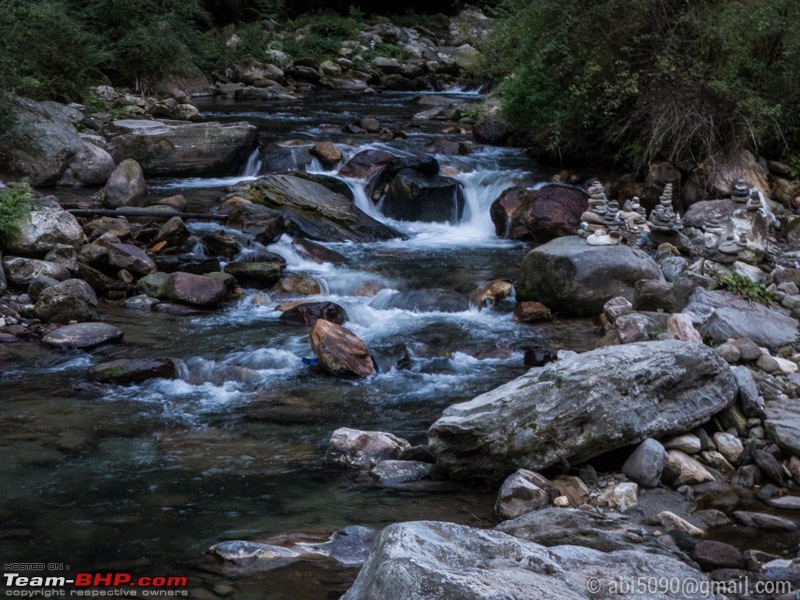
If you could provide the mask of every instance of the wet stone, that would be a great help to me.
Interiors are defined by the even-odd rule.
[[[90,349],[108,343],[120,342],[123,336],[123,331],[116,327],[105,323],[80,323],[60,328],[44,336],[43,341],[46,345],[66,349]]]

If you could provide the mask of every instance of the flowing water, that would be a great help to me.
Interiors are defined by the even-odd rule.
[[[447,405],[468,399],[524,373],[523,350],[540,344],[585,351],[598,339],[589,321],[523,326],[512,321],[513,298],[492,309],[446,313],[391,308],[393,295],[413,289],[440,288],[466,294],[490,278],[514,278],[528,247],[496,237],[489,215],[490,203],[514,183],[533,184],[549,176],[517,150],[486,147],[468,156],[437,156],[442,165],[454,168],[465,192],[466,212],[458,225],[388,221],[365,195],[362,181],[347,180],[361,209],[404,232],[409,239],[377,243],[329,245],[350,259],[348,266],[314,263],[296,254],[287,235],[267,249],[286,257],[289,273],[306,273],[320,281],[323,292],[310,300],[332,300],[347,309],[349,327],[372,348],[405,343],[413,359],[410,370],[391,369],[363,381],[341,381],[322,374],[303,363],[311,354],[307,328],[281,324],[275,307],[285,296],[264,304],[255,289],[218,312],[189,317],[102,307],[107,320],[125,330],[124,343],[89,353],[55,351],[36,344],[0,345],[0,445],[0,551],[5,561],[66,563],[73,569],[127,569],[139,575],[188,575],[192,587],[210,587],[230,576],[202,558],[207,547],[228,539],[264,539],[288,533],[323,538],[344,525],[359,524],[378,528],[401,520],[440,519],[486,526],[492,519],[493,490],[460,485],[380,487],[367,477],[325,468],[322,459],[330,432],[342,426],[388,431],[422,444],[428,427]],[[349,157],[364,148],[382,148],[400,154],[418,151],[441,133],[444,125],[410,120],[419,107],[413,94],[388,94],[366,98],[337,96],[281,105],[208,104],[205,118],[226,121],[247,120],[259,126],[263,142],[282,142],[279,151],[254,153],[237,177],[150,181],[153,197],[182,193],[190,200],[189,210],[204,210],[217,201],[225,186],[269,172],[277,165],[333,175],[295,149],[319,139],[335,141]],[[347,588],[356,571],[311,562],[233,580],[236,598],[334,598]],[[161,356],[179,358],[182,378],[97,390],[82,385],[88,366],[114,358]],[[341,125],[367,114],[379,117],[385,126],[407,132],[405,140],[385,141],[341,134]],[[356,295],[359,288],[376,281],[384,289],[373,297]],[[217,224],[193,223],[189,227],[198,234],[223,227]],[[250,243],[242,258],[263,249]]]

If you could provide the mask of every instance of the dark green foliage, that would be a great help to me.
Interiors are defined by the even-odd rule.
[[[754,283],[749,279],[735,272],[728,275],[716,277],[717,284],[721,287],[733,293],[737,294],[757,303],[768,305],[774,301],[774,296],[768,291],[763,283]]]
[[[19,232],[19,222],[35,208],[36,204],[33,193],[30,187],[27,183],[23,182],[0,190],[0,243]]]
[[[506,13],[488,46],[482,69],[499,83],[507,118],[538,133],[541,143],[555,152],[580,153],[590,150],[619,156],[636,165],[657,157],[690,166],[706,156],[744,146],[778,155],[800,139],[800,4],[794,0],[609,0],[586,2],[579,0],[506,0]]]

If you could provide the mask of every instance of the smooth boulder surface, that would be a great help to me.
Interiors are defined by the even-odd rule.
[[[636,449],[623,464],[622,471],[629,479],[644,487],[651,488],[657,487],[660,481],[663,470],[667,460],[667,451],[661,443],[653,439],[646,439]]]
[[[90,323],[80,323],[59,328],[43,337],[42,341],[47,345],[64,349],[91,349],[104,344],[120,342],[123,337],[123,331],[112,325],[104,323],[94,322]]]
[[[145,174],[151,176],[207,175],[231,173],[257,145],[257,128],[249,123],[222,123],[212,122],[192,123],[169,121],[122,120],[112,122],[120,134],[110,140],[109,151],[116,161],[132,157],[140,164]]]
[[[770,439],[774,440],[777,445],[788,453],[800,456],[800,401],[792,398],[775,398],[765,404],[766,418],[764,425]]]
[[[237,193],[254,202],[280,212],[289,220],[289,232],[317,241],[330,242],[364,242],[386,240],[402,237],[400,233],[372,218],[362,211],[350,200],[317,183],[286,174],[263,177],[253,182],[235,187]]]
[[[685,432],[705,422],[712,416],[735,402],[737,387],[726,362],[710,348],[699,344],[668,340],[614,346],[580,354],[531,370],[527,374],[469,401],[448,407],[429,430],[429,443],[439,465],[449,471],[452,478],[497,480],[519,468],[537,471],[566,460],[570,464],[578,464],[602,453],[652,437]]]
[[[132,206],[137,206],[136,201],[145,194],[147,188],[143,172],[139,163],[131,159],[124,159],[115,169],[110,176],[103,192],[103,203],[106,207],[114,209]]]
[[[115,243],[108,246],[108,261],[111,266],[127,270],[136,275],[142,276],[147,275],[157,270],[156,264],[143,250],[131,244],[121,243]]]
[[[332,302],[325,301],[323,302],[314,302],[302,303],[283,312],[280,317],[280,321],[290,323],[300,324],[308,326],[313,326],[317,320],[322,319],[334,323],[338,325],[342,325],[348,320],[348,316],[344,308],[337,304]]]
[[[220,282],[209,277],[182,272],[177,272],[169,275],[165,283],[163,292],[164,298],[159,297],[159,299],[168,299],[198,307],[210,307],[220,302],[226,295],[225,286]]]
[[[391,153],[380,150],[371,150],[373,149],[360,152],[354,156],[340,169],[339,174],[341,177],[365,179],[381,168],[393,162],[396,157]]]
[[[317,319],[310,333],[310,337],[313,351],[323,369],[336,376],[349,378],[354,377],[365,377],[375,374],[375,368],[373,360],[363,341],[350,331],[339,325],[323,319]]]
[[[549,548],[493,530],[482,530],[452,523],[421,521],[390,525],[379,534],[367,560],[350,590],[343,596],[343,600],[551,600],[571,600],[607,597],[648,600],[672,599],[674,595],[648,592],[610,593],[609,584],[623,580],[635,581],[639,578],[666,578],[688,579],[709,585],[706,576],[675,558],[638,551],[615,551],[606,553],[584,547],[563,545]],[[689,591],[681,597],[694,599],[723,597],[703,592],[698,584],[696,592]],[[594,577],[601,587],[588,592],[587,581]]]
[[[692,296],[683,312],[690,314],[697,329],[704,335],[719,343],[724,343],[729,339],[748,338],[760,346],[775,348],[796,343],[799,333],[797,320],[777,309],[770,308],[725,291],[712,291],[698,288]]]
[[[383,213],[390,218],[403,221],[445,222],[458,223],[463,215],[465,200],[460,184],[454,179],[441,176],[426,176],[413,169],[401,169],[394,178],[382,202]]]
[[[4,243],[6,251],[13,254],[34,255],[43,255],[55,248],[62,245],[69,246],[76,248],[82,244],[84,236],[82,228],[74,216],[59,207],[41,207],[40,209],[31,211],[28,216],[20,221],[17,234],[8,238]]]
[[[497,236],[511,239],[543,243],[559,237],[574,235],[579,228],[582,213],[588,209],[588,193],[579,187],[562,184],[550,184],[534,190],[521,187],[513,187],[505,191],[491,206],[490,212]]]
[[[662,280],[661,272],[654,260],[641,250],[622,245],[608,246],[591,246],[576,235],[553,240],[531,251],[523,261],[517,286],[517,301],[539,301],[556,313],[575,317],[599,315],[603,310],[603,305],[612,298],[621,296],[633,302],[636,282],[643,279]]]
[[[329,441],[325,456],[325,462],[332,465],[342,466],[361,469],[370,469],[382,461],[398,459],[401,452],[410,448],[409,442],[390,433],[375,431],[365,431],[342,427],[333,432]]]

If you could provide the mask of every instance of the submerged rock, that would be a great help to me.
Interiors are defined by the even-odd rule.
[[[241,567],[255,567],[280,566],[300,556],[298,552],[282,547],[263,543],[237,540],[219,543],[209,548],[208,552],[225,561]]]
[[[439,465],[449,471],[452,477],[497,480],[517,468],[537,470],[565,461],[576,464],[613,449],[642,441],[647,438],[683,432],[698,426],[735,401],[737,388],[727,364],[711,349],[702,345],[675,341],[658,341],[615,346],[584,353],[530,371],[525,375],[467,402],[450,406],[429,430],[429,442]]]
[[[456,223],[460,221],[463,214],[465,199],[460,184],[454,179],[441,176],[426,176],[415,170],[402,168],[394,178],[382,202],[383,213],[390,218],[403,221],[445,222]]]
[[[649,256],[640,250],[621,245],[607,246],[591,246],[577,236],[557,238],[533,250],[524,258],[517,287],[517,301],[539,301],[558,313],[574,316],[594,316],[602,312],[604,304],[612,298],[621,296],[632,302],[634,295],[636,282],[642,279],[663,279],[659,267]]]
[[[153,359],[119,359],[101,363],[92,367],[88,371],[88,376],[90,380],[106,383],[112,383],[123,385],[142,382],[149,379],[158,378],[172,379],[176,377],[177,372],[175,363],[172,359],[157,358]]]
[[[373,431],[364,431],[347,428],[340,428],[333,432],[329,441],[325,456],[325,462],[330,464],[361,469],[370,469],[382,461],[398,459],[401,452],[411,447],[408,441],[389,433]]]
[[[350,331],[334,323],[319,318],[315,322],[310,334],[312,348],[319,361],[320,366],[327,372],[340,377],[365,377],[375,374],[375,366],[367,348],[362,341]]]

